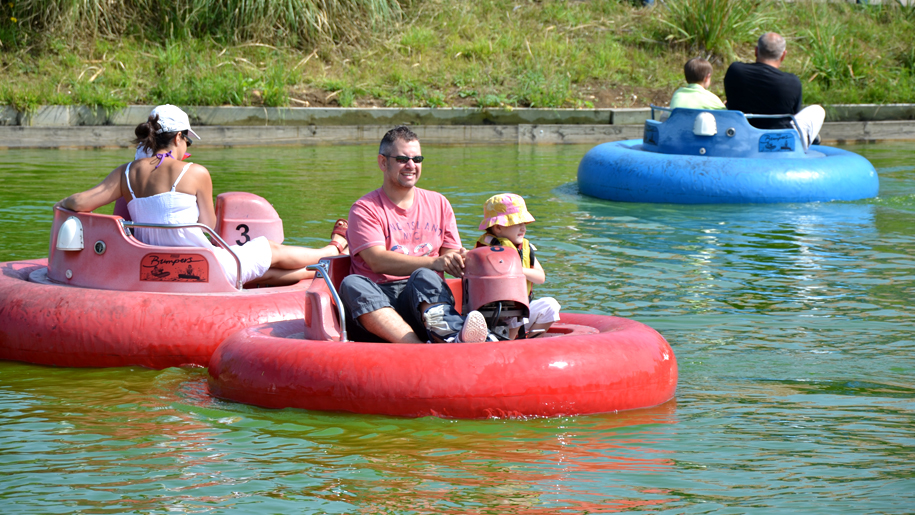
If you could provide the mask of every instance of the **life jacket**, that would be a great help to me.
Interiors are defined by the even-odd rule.
[[[511,241],[505,238],[501,238],[489,233],[485,233],[477,240],[476,247],[485,247],[500,246],[517,250],[521,259],[523,268],[533,268],[531,260],[531,250],[537,249],[530,243],[528,239],[524,238],[520,249]],[[531,282],[527,280],[527,293],[531,296],[533,285]]]

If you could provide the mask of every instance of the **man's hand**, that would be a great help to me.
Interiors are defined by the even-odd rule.
[[[404,255],[397,252],[385,250],[382,245],[367,248],[358,253],[373,272],[399,276],[407,276],[417,269],[424,267],[440,272],[445,272],[460,279],[463,275],[465,249],[440,249],[441,255],[437,257]]]
[[[433,269],[445,272],[456,278],[460,278],[463,276],[464,266],[464,257],[466,253],[466,249],[463,248],[444,253],[435,259]]]

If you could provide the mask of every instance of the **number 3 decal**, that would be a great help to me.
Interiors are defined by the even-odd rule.
[[[239,246],[243,245],[251,239],[248,234],[249,228],[246,224],[239,224],[235,229],[242,231],[241,235],[244,239],[243,241],[237,240],[236,242]]]

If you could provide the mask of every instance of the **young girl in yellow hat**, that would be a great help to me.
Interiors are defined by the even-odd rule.
[[[524,325],[526,338],[532,338],[541,335],[555,322],[559,320],[560,305],[553,297],[546,297],[533,300],[533,284],[543,284],[545,280],[545,273],[535,255],[536,247],[525,238],[527,224],[536,220],[528,211],[522,197],[516,194],[506,193],[492,196],[484,203],[484,218],[478,229],[487,231],[477,240],[477,247],[498,245],[517,250],[521,258],[530,298],[530,316],[521,320],[516,319],[509,322],[509,339],[516,339],[520,328]]]

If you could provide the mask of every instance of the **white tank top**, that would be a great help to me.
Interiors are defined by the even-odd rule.
[[[129,181],[129,163],[125,172],[125,177],[132,199],[127,206],[132,220],[143,223],[170,224],[179,224],[198,223],[199,213],[196,196],[175,191],[178,184],[192,163],[186,163],[170,191],[143,198],[136,198]],[[201,229],[197,228],[177,229],[138,228],[134,228],[135,237],[141,241],[151,245],[213,248]]]

